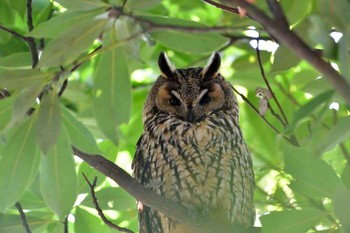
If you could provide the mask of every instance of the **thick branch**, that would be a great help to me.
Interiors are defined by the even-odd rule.
[[[229,226],[220,224],[214,221],[199,219],[195,218],[186,207],[169,200],[146,188],[135,180],[127,173],[117,165],[100,155],[91,155],[84,153],[73,147],[74,154],[82,159],[95,169],[113,180],[131,195],[135,198],[151,208],[164,214],[182,224],[184,224],[193,229],[196,230],[200,229],[200,232],[207,233],[217,232],[218,233],[248,233],[259,232],[260,228],[253,228],[246,229],[241,227],[229,225]]]
[[[254,6],[255,5],[250,4],[245,0],[237,0],[238,5],[247,10],[247,15],[252,19],[258,22],[266,29],[269,34],[283,44],[298,56],[299,58],[307,60],[310,64],[327,78],[335,88],[343,97],[348,104],[350,104],[350,85],[337,71],[333,69],[331,65],[325,61],[320,57],[300,38],[293,32],[283,24],[280,24],[279,22],[269,18],[265,13]]]

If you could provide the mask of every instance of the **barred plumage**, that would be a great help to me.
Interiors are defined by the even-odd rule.
[[[220,56],[214,52],[212,57],[204,68],[175,69],[164,53],[160,55],[159,64],[162,74],[154,84],[145,104],[143,117],[144,127],[144,132],[137,144],[136,153],[133,163],[134,175],[143,185],[159,194],[183,205],[194,211],[204,218],[208,218],[220,222],[240,225],[245,227],[252,226],[255,216],[255,211],[253,201],[253,194],[255,185],[251,159],[239,126],[239,112],[237,103],[229,84],[218,72],[220,64]],[[192,232],[164,215],[144,206],[139,212],[140,233],[173,233]]]

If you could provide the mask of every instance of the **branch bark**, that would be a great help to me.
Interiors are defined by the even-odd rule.
[[[271,36],[275,38],[284,45],[297,55],[299,58],[304,59],[310,63],[314,68],[324,75],[327,80],[331,83],[348,104],[350,104],[350,86],[348,82],[328,63],[319,56],[296,34],[287,27],[284,22],[282,23],[278,20],[274,20],[270,18],[262,11],[246,1],[247,0],[237,0],[238,5],[243,8],[247,10],[247,16],[261,24]],[[277,15],[281,16],[281,12]]]
[[[223,225],[211,220],[203,219],[197,219],[187,208],[168,199],[144,187],[117,165],[100,155],[91,155],[80,151],[73,146],[72,149],[74,154],[86,162],[95,169],[113,180],[133,197],[155,210],[160,212],[177,221],[178,222],[202,233],[210,233],[214,232],[219,233],[255,233],[260,232],[260,228],[253,227],[249,228],[243,228],[238,226],[228,225]]]

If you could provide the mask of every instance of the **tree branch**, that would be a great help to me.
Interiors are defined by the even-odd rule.
[[[37,46],[33,37],[26,37],[26,41],[29,47],[31,53],[32,59],[32,66],[34,69],[38,63],[39,59],[38,55]],[[27,20],[28,30],[29,32],[33,30],[34,29],[32,15],[32,0],[27,0]]]
[[[245,0],[236,0],[238,5],[243,8],[247,10],[247,15],[252,19],[260,23],[267,31],[271,36],[275,38],[284,45],[297,55],[299,58],[304,59],[310,63],[315,69],[325,76],[344,99],[350,105],[350,86],[348,82],[328,63],[320,57],[298,36],[283,24],[280,24],[279,22],[269,18],[264,12],[257,8],[253,5],[249,3]]]
[[[164,214],[182,224],[184,224],[190,228],[196,230],[200,229],[200,232],[205,233],[210,233],[214,232],[221,233],[251,233],[260,232],[260,228],[252,227],[248,229],[237,226],[219,224],[215,221],[204,219],[196,219],[194,214],[192,214],[187,208],[168,199],[144,187],[117,165],[100,155],[90,155],[82,152],[73,146],[72,149],[74,154],[86,162],[95,169],[113,180],[133,197],[140,201],[145,205],[151,207],[151,208]]]
[[[22,208],[22,207],[19,202],[16,202],[15,206],[20,214],[21,219],[23,227],[25,228],[26,232],[27,233],[32,233],[30,229],[29,225],[27,221],[26,216]]]

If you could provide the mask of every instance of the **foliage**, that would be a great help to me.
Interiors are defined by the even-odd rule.
[[[137,214],[135,200],[123,190],[72,155],[70,144],[89,154],[100,153],[129,172],[135,145],[142,131],[142,106],[150,86],[158,75],[157,56],[164,49],[178,67],[203,65],[213,50],[220,50],[223,57],[222,73],[246,99],[238,96],[241,112],[241,125],[249,148],[252,153],[257,186],[255,196],[258,217],[257,225],[262,224],[262,233],[285,232],[291,233],[310,232],[349,232],[350,200],[350,125],[349,106],[320,73],[283,45],[278,46],[264,29],[251,19],[223,11],[201,1],[173,0],[129,0],[124,3],[120,0],[34,0],[32,4],[32,20],[34,29],[28,28],[26,0],[12,1],[0,1],[0,122],[0,232],[22,232],[21,219],[15,205],[18,201],[24,209],[30,227],[33,232],[63,232],[67,214],[69,232],[112,232],[102,221],[94,209],[88,186],[80,173],[84,172],[91,180],[98,175],[96,195],[105,214],[117,224],[137,231]],[[281,4],[291,27],[312,49],[330,63],[350,82],[349,53],[350,34],[349,23],[350,3],[346,0],[282,0]],[[267,88],[261,73],[261,67],[278,103],[273,98],[269,99],[269,109],[264,117],[250,107],[259,108],[255,91],[257,87]],[[34,42],[41,53],[38,64],[33,60]],[[253,4],[268,13],[268,7],[265,1],[257,1]],[[258,57],[256,49],[258,35],[260,52]]]

